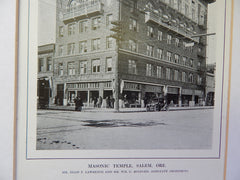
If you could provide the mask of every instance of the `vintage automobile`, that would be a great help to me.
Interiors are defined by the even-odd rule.
[[[146,103],[146,111],[167,111],[169,110],[169,106],[168,105],[164,100],[164,98],[156,98],[152,99],[147,105]]]

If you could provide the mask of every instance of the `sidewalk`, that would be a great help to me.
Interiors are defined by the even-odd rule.
[[[174,111],[189,110],[193,110],[208,109],[212,109],[215,107],[213,106],[196,106],[194,107],[171,107],[170,106],[169,111]],[[115,112],[115,110],[114,109],[106,108],[97,108],[87,107],[83,107],[82,111],[85,112]],[[47,109],[51,110],[55,110],[70,111],[75,111],[75,107],[73,106],[51,106]],[[120,107],[119,112],[123,113],[132,112],[146,112],[146,108],[121,108]]]

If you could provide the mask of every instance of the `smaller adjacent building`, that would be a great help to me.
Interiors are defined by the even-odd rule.
[[[215,77],[216,67],[216,63],[211,63],[213,64],[207,64],[206,82],[205,93],[206,91],[206,99],[205,99],[207,107],[208,106],[212,106],[214,105],[215,95]]]
[[[49,106],[49,103],[53,102],[52,92],[52,88],[53,70],[53,60],[55,49],[55,44],[45,44],[47,45],[39,46],[38,49],[38,82],[37,86],[38,90],[37,89],[38,103],[38,108],[45,108]]]

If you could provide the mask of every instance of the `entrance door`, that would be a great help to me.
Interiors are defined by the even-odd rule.
[[[57,91],[56,104],[59,105],[63,105],[64,93],[64,84],[58,84],[57,87]]]
[[[103,97],[103,99],[106,99],[106,97],[110,97],[109,98],[114,95],[113,94],[112,90],[104,90]]]
[[[90,91],[90,102],[88,103],[91,103],[95,105],[96,105],[97,101],[97,100],[99,97],[99,91]]]
[[[88,92],[86,91],[78,91],[77,93],[77,97],[78,96],[81,98],[82,102],[87,103],[88,96]]]

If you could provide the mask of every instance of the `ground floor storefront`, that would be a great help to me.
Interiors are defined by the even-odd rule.
[[[119,86],[119,104],[120,108],[145,107],[149,103],[153,101],[158,98],[163,98],[169,105],[174,106],[189,106],[204,105],[204,92],[201,90],[188,89],[177,86],[173,86],[167,85],[125,80],[121,80]],[[100,82],[72,82],[61,84],[56,85],[57,89],[55,90],[56,94],[54,102],[56,105],[73,106],[75,105],[75,98],[80,97],[85,107],[114,108],[115,96],[116,98],[114,81],[104,81]]]

